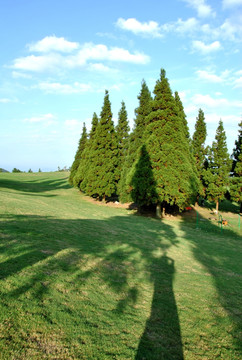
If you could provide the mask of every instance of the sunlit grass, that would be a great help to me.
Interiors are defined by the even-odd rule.
[[[128,210],[102,206],[88,202],[78,191],[68,186],[67,173],[40,173],[36,174],[0,174],[0,359],[166,359],[239,359],[241,352],[239,335],[241,327],[241,239],[238,232],[231,227],[221,233],[218,225],[207,221],[201,222],[202,226],[196,226],[196,216],[164,221],[138,216]]]

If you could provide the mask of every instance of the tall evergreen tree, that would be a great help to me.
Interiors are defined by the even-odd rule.
[[[91,129],[89,136],[89,139],[92,139],[94,137],[96,130],[96,129],[98,125],[98,117],[95,111],[93,114],[92,120]]]
[[[116,131],[118,144],[118,148],[119,152],[118,157],[118,163],[116,176],[117,178],[117,182],[120,180],[122,168],[123,164],[124,164],[125,158],[127,155],[128,148],[129,130],[130,130],[128,122],[128,116],[125,105],[124,101],[122,101],[121,104],[121,108],[118,114],[118,123],[116,127]]]
[[[111,105],[108,92],[106,89],[104,100],[104,102],[100,116],[100,120],[95,133],[90,150],[89,169],[87,176],[85,192],[89,195],[100,198],[98,199],[109,197],[116,192],[116,188],[115,175],[117,166],[118,150],[117,139],[112,118]]]
[[[242,140],[242,119],[239,124],[239,131],[238,140],[235,141],[235,148],[233,149],[232,158],[232,168],[231,170],[233,176],[235,169],[236,165],[239,160],[240,154],[241,154]]]
[[[197,186],[197,178],[192,165],[188,140],[185,135],[183,119],[179,115],[179,110],[177,107],[176,102],[172,94],[168,80],[166,76],[165,70],[161,69],[160,78],[156,83],[154,90],[155,97],[152,103],[152,111],[148,117],[148,124],[145,134],[145,140],[148,153],[149,154],[154,178],[156,184],[157,202],[156,200],[158,214],[162,205],[164,214],[166,205],[175,205],[181,210],[193,200],[194,193]]]
[[[156,203],[157,199],[156,186],[151,165],[150,158],[145,145],[142,145],[138,152],[138,157],[136,161],[134,166],[132,167],[133,171],[131,184],[132,188],[131,195],[134,202],[139,206],[140,210],[144,206],[150,205]]]
[[[127,155],[124,162],[121,174],[121,177],[118,188],[119,197],[121,202],[127,202],[132,201],[131,192],[132,187],[131,187],[130,183],[132,179],[131,169],[136,159],[139,149],[143,143],[143,137],[147,123],[147,116],[150,114],[152,97],[146,82],[142,80],[140,93],[138,94],[139,106],[135,110],[134,129],[129,137],[129,143]]]
[[[79,141],[78,148],[76,152],[74,160],[72,165],[71,168],[69,179],[69,182],[72,186],[73,184],[73,179],[76,173],[80,163],[82,155],[86,145],[87,139],[87,132],[86,127],[84,122],[83,127],[81,137]]]
[[[240,203],[240,213],[242,213],[242,120],[239,124],[239,133],[238,140],[235,141],[235,148],[233,149],[232,160],[232,169],[231,174],[232,174],[230,190],[231,199],[235,201]]]
[[[226,135],[224,129],[222,120],[220,120],[216,133],[215,140],[212,145],[209,151],[208,158],[207,169],[204,173],[204,179],[207,186],[206,191],[208,199],[214,201],[216,204],[216,210],[218,213],[219,205],[219,201],[223,199],[228,187],[229,183],[229,175],[231,164],[227,148],[226,139]]]
[[[205,162],[207,153],[207,148],[205,145],[206,138],[207,134],[206,126],[204,113],[201,108],[200,110],[199,108],[198,116],[196,119],[195,130],[192,139],[192,149],[195,159],[195,163],[199,179],[199,187],[197,193],[197,199],[199,195],[203,196],[205,195],[205,191],[203,179],[204,167]]]
[[[96,113],[94,112],[92,120],[92,124],[90,134],[89,132],[89,137],[87,140],[84,151],[83,151],[79,165],[77,170],[73,178],[73,184],[75,187],[79,187],[81,191],[85,192],[85,191],[87,176],[89,169],[90,150],[91,148],[92,142],[94,138],[95,134],[98,124],[98,118]]]
[[[184,128],[185,137],[189,140],[190,140],[190,136],[189,129],[187,121],[185,111],[184,113],[184,108],[181,100],[177,91],[175,93],[175,100],[178,111],[178,116],[181,118]]]

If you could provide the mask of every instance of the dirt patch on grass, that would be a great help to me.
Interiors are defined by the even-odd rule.
[[[100,201],[97,199],[95,199],[91,197],[87,196],[83,194],[80,195],[85,199],[85,201],[101,206],[111,207],[116,208],[131,209],[135,209],[135,205],[132,203],[121,203],[117,201],[109,201],[107,202],[103,200],[104,201]]]

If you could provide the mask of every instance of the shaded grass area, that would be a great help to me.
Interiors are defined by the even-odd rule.
[[[134,215],[126,210],[98,206],[87,202],[75,189],[70,189],[66,181],[66,174],[60,173],[42,174],[0,174],[0,346],[1,350],[0,359],[187,359],[238,359],[241,351],[239,337],[241,326],[240,317],[242,284],[240,266],[241,237],[230,229],[221,235],[214,224],[209,223],[206,229],[196,229],[195,223],[186,218],[176,221],[159,221]]]

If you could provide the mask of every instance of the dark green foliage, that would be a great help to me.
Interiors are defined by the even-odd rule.
[[[148,153],[149,153],[153,174],[156,184],[156,190],[158,197],[157,203],[162,203],[164,208],[165,204],[175,205],[181,210],[188,204],[192,202],[195,190],[197,186],[197,177],[194,171],[191,159],[189,145],[187,137],[185,136],[183,119],[179,117],[179,112],[174,98],[172,94],[168,80],[166,76],[165,70],[161,70],[160,78],[156,83],[154,91],[155,97],[152,103],[152,111],[148,117],[149,124],[146,129],[145,138]]]
[[[133,167],[134,171],[132,175],[132,179],[131,183],[132,189],[131,193],[132,199],[139,207],[146,205],[150,205],[156,203],[157,199],[156,188],[156,184],[154,178],[149,155],[144,144],[140,149],[138,153],[138,158],[136,162]]]
[[[141,90],[139,96],[138,94],[139,105],[140,106],[135,109],[135,114],[136,116],[134,121],[135,121],[134,135],[135,141],[135,146],[138,147],[142,145],[142,140],[145,128],[146,128],[147,122],[147,117],[151,111],[151,107],[152,97],[148,87],[145,81],[143,79],[141,86]]]
[[[32,173],[33,172],[31,168],[28,170],[28,173]]]
[[[121,178],[119,183],[118,190],[119,198],[121,202],[127,202],[132,201],[131,192],[132,187],[130,185],[132,178],[132,174],[129,174],[135,161],[140,147],[143,143],[143,137],[147,123],[148,116],[151,110],[151,105],[152,97],[147,85],[143,79],[141,86],[141,90],[139,96],[138,94],[139,106],[135,110],[135,114],[136,116],[134,120],[135,124],[133,132],[129,135],[129,143],[127,155],[125,160],[121,174]]]
[[[92,139],[95,134],[97,126],[98,126],[98,117],[96,113],[94,112],[92,120],[92,125],[91,130],[89,136],[90,139]]]
[[[85,148],[87,140],[87,132],[86,127],[84,122],[81,137],[79,141],[78,148],[76,152],[73,164],[72,164],[69,178],[69,182],[72,186],[73,184],[73,179],[76,173],[79,166],[81,160],[82,154]]]
[[[98,118],[95,112],[94,112],[92,120],[92,125],[90,133],[88,138],[87,139],[85,147],[82,153],[81,159],[77,170],[73,178],[73,186],[81,188],[79,189],[85,192],[85,191],[87,176],[87,175],[89,168],[90,151],[93,140],[95,136],[96,131],[98,124]]]
[[[198,195],[200,195],[204,196],[205,192],[203,181],[203,175],[205,164],[207,152],[207,147],[205,147],[205,144],[207,133],[205,120],[204,113],[201,109],[199,109],[198,116],[196,119],[195,129],[192,140],[192,149],[195,160],[195,163],[198,175],[200,181],[198,191]]]
[[[116,181],[115,181],[118,156],[118,148],[117,139],[112,119],[111,104],[109,100],[109,95],[107,90],[105,93],[104,102],[100,116],[100,119],[90,148],[89,167],[86,180],[85,192],[89,195],[100,198],[98,199],[109,197],[116,192]]]
[[[188,124],[186,118],[186,114],[185,114],[183,105],[181,100],[177,91],[175,93],[175,100],[178,111],[178,115],[182,120],[182,121],[184,128],[184,132],[185,136],[189,141],[190,137],[190,136]]]
[[[230,193],[232,200],[233,200],[240,203],[240,212],[242,212],[242,120],[239,124],[240,130],[239,128],[239,133],[238,140],[235,141],[235,147],[233,151],[232,158],[233,159],[232,166],[232,176],[231,180]]]
[[[118,123],[116,129],[117,138],[118,144],[118,151],[119,149],[118,158],[118,163],[116,175],[117,179],[117,183],[120,180],[122,168],[123,164],[124,164],[125,158],[127,155],[128,148],[129,130],[130,130],[128,122],[128,117],[124,101],[122,101],[121,104],[121,108],[118,114]]]
[[[21,173],[22,171],[16,168],[13,168],[12,173]]]
[[[216,202],[216,209],[218,212],[219,201],[223,199],[225,194],[228,189],[229,181],[229,174],[231,163],[228,152],[226,142],[226,135],[224,129],[222,120],[220,120],[219,125],[216,131],[215,141],[213,142],[212,146],[209,150],[208,158],[207,169],[204,173],[204,179],[207,186],[206,191],[208,199]]]
[[[240,121],[239,126],[239,133],[238,140],[235,141],[235,148],[233,149],[232,160],[233,158],[232,167],[232,175],[234,175],[236,164],[239,160],[240,154],[241,154],[242,144],[242,121]]]

